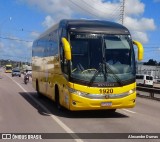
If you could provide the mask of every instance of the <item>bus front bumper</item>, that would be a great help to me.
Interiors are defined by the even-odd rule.
[[[122,98],[114,99],[91,99],[76,95],[77,94],[70,94],[71,99],[70,100],[70,110],[74,111],[83,110],[99,110],[112,109],[129,108],[133,108],[135,106],[136,92],[134,92],[134,93]]]

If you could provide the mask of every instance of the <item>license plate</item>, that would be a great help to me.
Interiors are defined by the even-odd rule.
[[[103,102],[102,101],[101,106],[112,106],[112,102]]]

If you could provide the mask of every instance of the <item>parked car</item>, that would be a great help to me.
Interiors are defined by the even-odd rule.
[[[17,69],[13,69],[12,72],[12,77],[17,76],[21,77],[21,73],[19,69],[15,68]]]
[[[153,76],[149,75],[141,74],[137,74],[136,77],[136,81],[137,85],[140,85],[153,87],[154,80]]]

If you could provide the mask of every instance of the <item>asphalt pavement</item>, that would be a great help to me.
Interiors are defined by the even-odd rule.
[[[7,74],[2,72],[0,74],[1,77],[0,82],[0,132],[3,133],[43,133],[43,134],[47,133],[60,134],[61,139],[57,139],[53,138],[52,140],[43,139],[44,142],[51,141],[89,141],[89,142],[94,141],[94,142],[105,141],[111,142],[113,141],[117,142],[122,141],[122,142],[139,141],[160,141],[153,139],[120,139],[116,138],[110,139],[95,138],[100,136],[104,133],[107,135],[122,134],[144,134],[148,133],[151,135],[155,135],[160,132],[160,103],[159,101],[142,98],[137,97],[136,104],[135,108],[129,109],[119,109],[114,113],[111,114],[106,111],[88,111],[72,112],[65,109],[61,111],[57,110],[54,103],[46,97],[38,98],[36,93],[32,86],[32,80],[27,85],[23,83],[23,77],[11,77],[11,74]],[[82,139],[78,133],[88,133],[85,135],[86,139]],[[64,134],[68,134],[71,135],[72,139],[67,139]],[[40,141],[38,140],[25,140],[28,141]],[[21,140],[11,140],[14,141],[23,141]],[[11,141],[10,139],[5,141]]]

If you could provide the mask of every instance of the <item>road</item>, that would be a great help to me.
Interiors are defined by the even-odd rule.
[[[44,97],[40,100],[37,96],[36,93],[32,87],[31,80],[26,86],[23,82],[23,77],[13,77],[9,74],[3,73],[1,71],[0,88],[0,132],[3,133],[73,133],[73,137],[77,137],[78,133],[134,133],[160,133],[160,101],[152,100],[144,98],[137,98],[136,107],[132,109],[121,109],[112,114],[107,113],[107,111],[91,111],[71,112],[66,110],[58,111],[55,107],[54,103],[48,99]],[[62,140],[51,139],[53,140],[40,140],[45,142],[52,141],[63,141],[68,142],[72,141],[87,142],[101,142],[106,141],[113,142],[144,141],[152,142],[153,141],[160,141],[151,139],[150,140],[144,139],[139,140],[131,139],[111,139],[113,140],[105,139],[64,139],[62,134]],[[32,140],[25,140],[28,141],[34,141]]]

